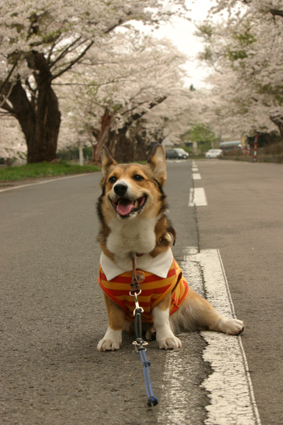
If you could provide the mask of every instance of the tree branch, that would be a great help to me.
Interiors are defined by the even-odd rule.
[[[4,109],[8,113],[14,116],[15,116],[15,112],[13,108],[6,102],[7,98],[6,98],[1,102],[0,107],[0,108]],[[11,85],[11,89],[10,91],[12,90],[13,86],[14,85]]]
[[[76,40],[63,50],[56,60],[53,61],[51,65],[51,67],[55,65],[55,64],[66,56],[72,49],[72,47],[76,45],[77,43],[81,38],[81,36],[76,39]],[[76,47],[78,47],[86,41],[84,40]]]
[[[270,8],[269,10],[272,15],[274,16],[278,16],[283,17],[283,12],[282,10],[274,9]]]
[[[127,122],[129,126],[130,125],[135,121],[137,120],[148,112],[149,111],[141,111],[143,112],[133,114],[129,119]],[[166,100],[167,96],[164,96],[149,104],[149,109],[151,109],[161,103],[165,100]]]
[[[64,68],[56,74],[52,76],[51,81],[59,77],[72,68],[74,64],[75,64],[80,61],[81,58],[84,57],[87,52],[92,46],[94,44],[94,40],[91,40],[89,44],[82,52],[77,58],[72,61]],[[110,33],[112,31],[119,26],[121,26],[125,21],[126,23],[126,19],[118,19],[120,20],[116,23],[108,27],[104,32],[105,35]],[[131,15],[131,12],[129,12],[128,15]]]
[[[61,37],[59,36],[56,41],[54,41],[50,49],[47,59],[47,63],[50,63],[50,60],[52,55],[57,43],[57,40]]]
[[[66,72],[74,66],[86,53],[92,46],[94,43],[94,41],[91,41],[89,44],[82,52],[77,58],[72,61],[64,68],[56,74],[52,76],[51,81],[52,81],[57,78],[64,74]]]
[[[0,87],[0,95],[4,89],[5,86],[8,82],[16,67],[22,54],[22,52],[19,52],[18,56],[16,58],[13,66],[8,74],[6,78],[2,83]]]

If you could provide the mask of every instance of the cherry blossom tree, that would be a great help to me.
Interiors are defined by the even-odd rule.
[[[102,144],[106,144],[117,160],[126,162],[134,159],[136,151],[142,152],[146,150],[146,140],[151,143],[153,131],[146,125],[153,110],[157,109],[155,116],[155,133],[158,132],[156,119],[161,113],[163,124],[165,120],[164,112],[167,108],[167,115],[176,117],[175,111],[179,110],[178,104],[184,106],[180,99],[180,94],[188,91],[183,88],[182,78],[184,73],[180,67],[186,60],[185,56],[177,51],[175,46],[165,40],[159,41],[147,36],[140,40],[127,34],[119,33],[111,39],[111,44],[104,43],[103,52],[94,56],[93,60],[85,61],[81,69],[77,68],[77,73],[69,78],[69,86],[65,84],[62,89],[66,91],[66,87],[72,87],[72,96],[66,96],[67,102],[71,105],[68,110],[74,121],[74,127],[92,134],[95,140],[93,144],[93,162],[99,162]],[[97,63],[94,57],[99,57],[101,62]],[[165,105],[162,109],[157,105]],[[188,97],[183,94],[188,102]]]
[[[208,20],[198,27],[198,35],[204,39],[205,47],[199,58],[214,70],[207,81],[212,88],[210,95],[211,107],[221,115],[222,124],[246,133],[253,132],[274,130],[274,124],[283,137],[283,93],[282,76],[283,54],[282,43],[283,19],[283,11],[282,2],[278,0],[236,0],[232,1],[224,0],[216,0],[217,5],[212,9],[212,13],[226,12],[226,18],[215,24],[212,20]]]
[[[54,160],[61,120],[61,115],[58,98],[54,88],[54,81],[71,71],[90,52],[93,47],[98,46],[113,33],[115,29],[134,19],[138,19],[147,24],[157,23],[160,19],[169,19],[172,13],[181,13],[178,8],[184,7],[184,0],[175,1],[170,0],[165,3],[160,0],[110,0],[106,2],[102,0],[83,1],[79,0],[51,0],[47,3],[42,0],[28,0],[21,2],[13,0],[8,2],[1,2],[0,11],[0,34],[1,46],[0,77],[0,105],[2,113],[7,113],[17,119],[24,134],[28,150],[28,162],[39,162],[45,160]]]

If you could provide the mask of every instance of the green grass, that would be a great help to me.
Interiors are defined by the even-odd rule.
[[[0,182],[4,182],[25,180],[31,178],[35,178],[57,176],[86,173],[94,172],[100,170],[100,167],[93,165],[86,165],[82,166],[78,165],[71,165],[62,161],[54,164],[46,162],[34,164],[29,164],[22,166],[12,167],[0,168]]]

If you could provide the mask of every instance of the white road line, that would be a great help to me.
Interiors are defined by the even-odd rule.
[[[198,167],[195,161],[192,161],[192,172],[198,172]]]
[[[246,358],[241,339],[241,337],[235,337],[224,334],[209,332],[201,332],[208,344],[203,355],[204,360],[210,362],[214,372],[204,381],[202,385],[206,390],[210,392],[211,405],[205,407],[208,412],[208,418],[205,422],[206,425],[258,425],[261,423],[255,400],[253,389]],[[195,259],[201,263],[206,291],[207,299],[216,309],[221,314],[228,317],[236,317],[232,300],[226,276],[220,254],[219,250],[206,250],[195,256]]]
[[[56,178],[49,180],[42,181],[33,183],[10,187],[5,189],[1,189],[0,192],[3,192],[11,190],[19,189],[31,186],[48,183],[72,178],[77,177],[85,176],[92,173],[84,173],[80,174],[76,174],[71,176]]]
[[[200,180],[201,179],[201,175],[198,173],[194,173],[192,174],[193,180]]]
[[[204,360],[210,363],[213,371],[206,380],[202,383],[202,387],[206,390],[211,400],[211,404],[205,407],[208,415],[205,425],[260,425],[261,423],[256,404],[246,358],[240,337],[231,336],[213,332],[201,332],[208,344],[203,355]],[[218,250],[204,250],[197,254],[192,254],[185,257],[186,267],[182,265],[184,275],[194,290],[201,295],[206,291],[208,299],[220,313],[230,317],[235,317],[233,304],[221,258]],[[165,383],[163,387],[161,404],[163,408],[159,410],[158,423],[169,425],[173,424],[184,425],[191,423],[190,413],[186,407],[189,395],[186,386],[186,372],[183,366],[185,355],[184,349],[180,351],[174,351],[167,354],[166,359],[164,379]]]
[[[200,206],[207,206],[207,200],[204,188],[191,188],[190,191],[189,203],[188,205],[189,207]]]

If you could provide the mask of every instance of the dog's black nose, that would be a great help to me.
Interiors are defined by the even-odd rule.
[[[114,186],[114,190],[117,195],[121,197],[124,196],[127,191],[128,187],[127,185],[120,183],[119,183]]]

